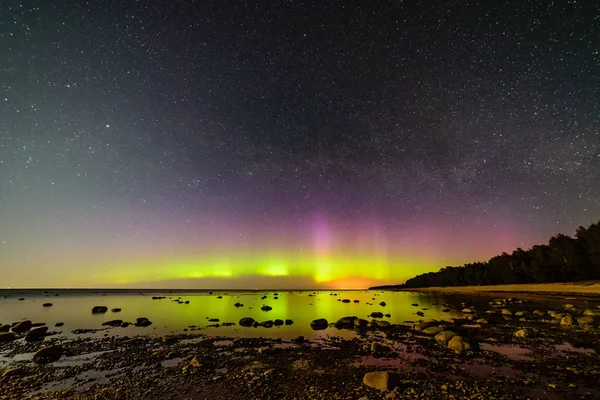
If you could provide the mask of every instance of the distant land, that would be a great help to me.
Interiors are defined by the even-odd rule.
[[[600,284],[594,281],[600,280],[600,220],[586,228],[581,226],[576,230],[574,238],[561,234],[552,237],[546,245],[535,245],[530,250],[517,249],[510,254],[503,253],[485,262],[477,262],[458,267],[444,267],[440,271],[422,274],[408,280],[403,284],[370,287],[370,289],[401,290],[430,288],[430,290],[461,291],[550,291],[580,293],[600,293]],[[572,281],[569,286],[564,284]]]

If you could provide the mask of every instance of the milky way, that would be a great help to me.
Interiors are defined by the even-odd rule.
[[[376,283],[398,283],[418,273],[488,258],[500,252],[544,242],[557,232],[569,233],[600,218],[600,3],[593,1],[487,2],[469,1],[419,2],[399,1],[263,2],[197,1],[140,2],[128,1],[7,1],[0,8],[0,285],[15,287],[163,287],[362,287]]]

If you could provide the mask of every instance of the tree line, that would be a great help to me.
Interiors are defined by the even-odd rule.
[[[600,220],[586,228],[580,226],[576,231],[574,238],[561,234],[552,237],[547,244],[533,246],[530,250],[517,249],[510,254],[506,253],[496,256],[485,262],[478,262],[466,264],[461,267],[446,267],[437,272],[425,273],[408,280],[400,287],[407,288],[418,288],[422,287],[486,285],[566,282],[600,279]]]

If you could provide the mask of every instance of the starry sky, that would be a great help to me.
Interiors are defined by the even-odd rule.
[[[375,284],[400,283],[416,274],[489,258],[502,252],[543,243],[558,232],[572,235],[576,227],[600,220],[600,3],[596,1],[287,1],[25,1],[4,0],[0,7],[0,287],[360,288]]]

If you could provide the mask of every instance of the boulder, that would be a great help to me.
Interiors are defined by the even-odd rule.
[[[0,343],[7,343],[12,341],[16,339],[16,337],[14,333],[10,332],[2,332],[4,333],[0,333]]]
[[[100,313],[106,313],[108,310],[109,309],[105,306],[95,306],[92,308],[92,312],[93,314]]]
[[[12,331],[16,333],[23,333],[30,330],[32,326],[32,324],[30,320],[26,320],[17,323],[12,327]]]
[[[265,305],[261,307],[261,310],[264,311],[268,311],[272,310],[272,307],[268,306],[269,305]]]
[[[43,307],[50,307],[54,305],[51,303],[45,303],[44,302]]]
[[[529,314],[528,311],[524,310],[520,310],[522,311],[518,311],[514,313],[515,316],[519,316],[520,317],[525,316]]]
[[[354,316],[349,316],[347,317],[343,317],[339,319],[338,320],[335,324],[336,327],[341,329],[342,328],[352,328],[354,325],[354,321],[358,318]]]
[[[381,306],[386,306],[386,303],[383,301],[378,304]]]
[[[296,344],[301,344],[305,342],[305,340],[304,336],[299,336],[292,340]]]
[[[327,328],[328,326],[328,322],[326,319],[322,318],[314,320],[311,323],[311,328],[314,330],[322,330]]]
[[[464,308],[462,311],[463,313],[467,313],[469,314],[474,312],[474,310],[470,308],[466,307],[468,308]]]
[[[584,316],[600,316],[600,312],[595,310],[589,309],[585,309],[583,313]]]
[[[31,330],[27,333],[26,337],[26,341],[30,341],[39,340],[43,339],[46,335],[48,331],[48,327],[46,326],[41,326],[43,327],[38,327]]]
[[[579,326],[591,326],[595,325],[596,319],[594,316],[585,315],[583,316],[577,317],[576,321]]]
[[[240,319],[239,324],[241,326],[247,327],[251,327],[254,323],[256,321],[252,318],[248,317],[243,317],[245,318]]]
[[[429,335],[436,335],[444,330],[442,327],[438,326],[431,326],[422,330],[423,333]]]
[[[102,326],[113,326],[113,327],[117,326],[121,326],[123,322],[123,320],[110,320],[112,321],[107,321],[103,323],[102,322]]]
[[[509,316],[514,314],[508,309],[504,308],[501,310],[501,314],[504,315],[505,315]]]
[[[381,320],[377,320],[379,321],[374,321],[378,328],[383,329],[389,328],[391,326],[390,322]]]
[[[452,337],[448,343],[448,348],[449,348],[454,351],[454,352],[459,353],[466,350],[470,350],[471,346],[465,340],[462,336],[457,336],[457,335]]]
[[[63,348],[58,345],[53,345],[45,347],[40,349],[34,354],[33,359],[35,362],[44,363],[48,363],[53,362],[59,360],[63,356],[64,352]]]
[[[534,310],[533,313],[533,315],[540,316],[545,316],[547,313],[545,311],[539,310]]]
[[[62,322],[57,322],[55,325],[55,327],[60,327],[64,326],[64,323]]]
[[[436,341],[445,343],[449,341],[453,337],[457,335],[454,332],[450,331],[443,331],[437,334],[436,334],[434,338]]]
[[[525,328],[517,331],[514,335],[519,338],[531,337],[531,332],[529,329]]]
[[[152,323],[148,318],[144,317],[139,317],[141,318],[137,318],[136,321],[135,325],[139,327],[146,327],[151,325]]]
[[[344,303],[349,303],[352,301],[349,299],[342,299],[341,302]]]
[[[286,319],[285,321],[285,325],[291,325],[293,324],[293,320],[289,319]]]
[[[380,312],[372,312],[370,315],[371,318],[383,318],[384,316],[384,314]]]
[[[110,310],[114,313],[121,312],[121,308],[114,308]]]
[[[363,379],[363,384],[370,387],[381,390],[391,390],[400,384],[399,375],[395,373],[387,371],[375,371],[366,373]]]
[[[360,329],[365,329],[369,323],[367,320],[358,318],[353,321],[354,325],[354,327]]]
[[[275,319],[273,322],[274,326],[280,326],[284,325],[284,321],[280,319]]]
[[[416,315],[423,317],[425,315],[422,311],[418,311],[417,310]]]
[[[375,342],[373,342],[370,347],[370,353],[373,355],[378,355],[388,350],[387,348],[379,343]]]
[[[244,304],[238,302],[233,305],[236,307],[242,307],[243,305]]]
[[[571,326],[575,325],[577,321],[574,318],[571,314],[566,314],[560,321],[560,325],[567,326]]]
[[[0,325],[0,333],[7,332],[9,332],[11,327],[11,325],[6,324],[4,325]]]

